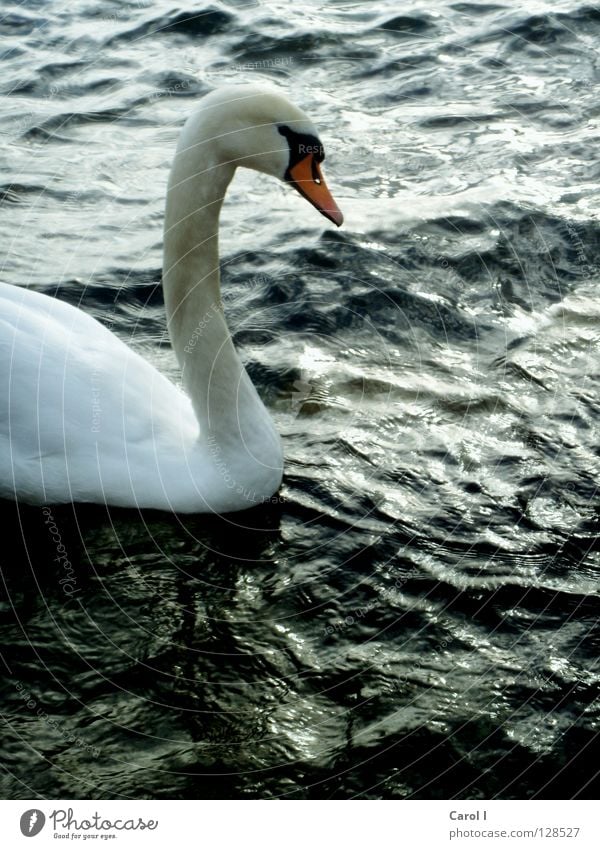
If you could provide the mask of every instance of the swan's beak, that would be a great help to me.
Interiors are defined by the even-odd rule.
[[[339,227],[343,222],[343,215],[333,198],[323,178],[319,165],[311,153],[287,170],[286,178],[296,189],[302,195],[326,217]]]

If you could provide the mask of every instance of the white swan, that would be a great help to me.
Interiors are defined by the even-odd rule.
[[[186,512],[224,512],[245,509],[271,497],[281,485],[283,459],[279,437],[233,345],[223,313],[219,283],[218,222],[223,198],[237,166],[249,167],[288,182],[339,227],[343,218],[324,182],[319,167],[324,155],[315,128],[304,113],[281,96],[246,85],[221,88],[205,97],[182,131],[169,181],[165,221],[163,286],[171,341],[181,368],[184,393],[91,316],[61,301],[18,287],[0,284],[0,345],[2,361],[0,384],[0,496],[34,504],[85,502]]]

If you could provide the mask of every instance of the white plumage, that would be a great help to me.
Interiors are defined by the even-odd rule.
[[[26,289],[0,284],[0,496],[35,504],[52,504],[76,501],[187,512],[224,512],[247,508],[270,497],[281,483],[283,460],[279,437],[233,346],[223,314],[220,295],[217,240],[220,206],[237,163],[283,178],[290,159],[286,141],[276,129],[283,123],[303,132],[316,133],[304,114],[282,97],[246,86],[223,89],[208,96],[184,128],[170,177],[167,204],[163,282],[171,340],[181,366],[185,393],[95,319],[71,305]]]

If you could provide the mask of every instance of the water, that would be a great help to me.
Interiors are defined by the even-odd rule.
[[[436,3],[340,2],[188,4],[38,1],[2,8],[2,279],[62,297],[99,318],[175,380],[178,373],[167,342],[160,286],[161,230],[166,179],[179,128],[201,95],[220,83],[268,80],[279,85],[314,118],[326,145],[328,181],[347,219],[337,232],[290,190],[256,174],[239,173],[224,208],[221,239],[224,302],[237,345],[284,438],[287,470],[279,501],[246,514],[210,519],[77,506],[48,510],[3,505],[3,662],[3,797],[508,798],[594,796],[598,761],[599,379],[599,206],[598,9],[575,2]]]

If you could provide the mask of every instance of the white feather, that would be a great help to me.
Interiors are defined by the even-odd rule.
[[[185,394],[104,326],[78,308],[29,290],[0,283],[0,352],[3,364],[0,376],[0,496],[39,505],[77,501],[187,512],[222,512],[243,509],[269,498],[280,486],[283,462],[279,437],[232,344],[221,307],[217,239],[221,202],[238,163],[283,179],[288,160],[287,144],[276,128],[284,122],[301,132],[316,132],[304,114],[278,94],[243,86],[224,89],[209,95],[184,127],[169,182],[165,231],[165,262],[163,281],[170,334],[182,371]]]

